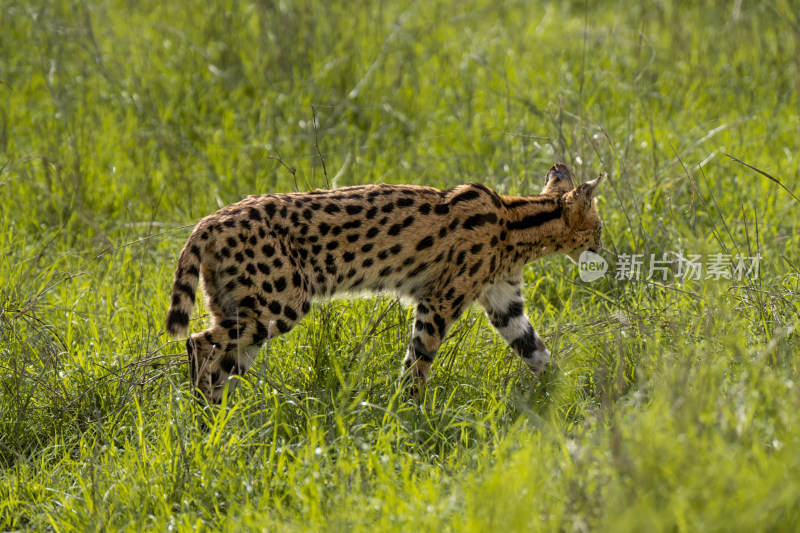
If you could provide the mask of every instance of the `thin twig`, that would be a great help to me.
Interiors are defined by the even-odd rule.
[[[776,183],[782,188],[790,194],[796,201],[800,202],[800,198],[799,198],[790,190],[785,186],[777,179],[769,174],[737,158],[725,153],[725,155],[734,161],[743,165],[757,172],[767,178]]]
[[[276,161],[286,168],[293,177],[295,188],[295,192],[299,191],[296,175],[296,168],[293,166],[288,166],[283,160],[280,155],[276,149],[276,156],[267,156],[267,160],[268,159]]]
[[[320,150],[318,142],[317,123],[316,115],[315,111],[315,107],[312,103],[311,107],[312,109],[312,116],[314,131],[314,145],[322,165],[324,176],[325,178],[326,188],[330,189],[330,184],[328,178],[325,161],[323,156]]]

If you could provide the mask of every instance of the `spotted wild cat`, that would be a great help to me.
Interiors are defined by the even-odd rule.
[[[379,184],[297,193],[250,196],[200,220],[179,256],[166,326],[172,336],[187,334],[198,282],[201,278],[213,325],[186,340],[191,381],[209,403],[219,403],[228,377],[242,375],[252,364],[265,340],[288,331],[308,313],[313,299],[353,290],[388,291],[416,301],[415,323],[401,373],[404,382],[411,382],[414,395],[425,384],[433,359],[450,326],[469,305],[476,301],[485,309],[492,324],[530,368],[539,376],[549,363],[549,353],[524,312],[521,293],[522,265],[550,253],[563,252],[576,260],[583,250],[599,250],[602,224],[591,196],[602,176],[575,188],[569,168],[559,164],[550,169],[540,196],[503,196],[480,184],[461,185],[448,190],[417,186]]]

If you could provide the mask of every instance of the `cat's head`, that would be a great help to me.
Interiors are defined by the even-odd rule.
[[[563,244],[563,250],[572,259],[577,262],[581,253],[587,250],[598,253],[602,246],[601,242],[602,224],[597,208],[595,195],[597,186],[603,178],[603,174],[575,188],[572,175],[568,168],[562,164],[557,164],[552,167],[547,174],[542,194],[561,195],[562,216],[568,228],[568,233]]]

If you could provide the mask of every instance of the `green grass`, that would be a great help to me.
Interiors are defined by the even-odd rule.
[[[772,176],[800,197],[800,21],[794,1],[680,3],[654,0],[606,2],[301,2],[239,1],[203,2],[3,1],[0,10],[0,530],[102,530],[527,531],[795,531],[800,528],[799,338],[800,203],[776,183],[725,156],[729,154]],[[200,413],[192,403],[179,343],[167,340],[162,328],[176,255],[197,219],[248,194],[382,181],[447,186],[478,180],[511,195],[537,193],[552,162],[566,162],[585,180],[607,172],[599,205],[611,274],[584,284],[568,259],[553,256],[526,268],[526,307],[553,354],[553,366],[536,384],[475,308],[456,324],[438,356],[426,401],[419,408],[396,394],[394,383],[411,327],[411,310],[388,297],[318,303],[301,325],[263,350],[255,369],[220,411]],[[760,277],[743,280],[624,281],[613,276],[620,254],[667,252],[762,255]],[[207,322],[201,307],[193,331]]]

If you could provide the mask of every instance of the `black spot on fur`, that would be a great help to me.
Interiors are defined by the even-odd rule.
[[[444,319],[438,314],[434,314],[433,319],[438,331],[439,336],[442,337],[444,336],[446,327],[446,323]]]
[[[278,292],[281,292],[286,289],[287,285],[287,282],[285,277],[281,277],[276,280],[275,281],[275,287]]]
[[[477,227],[481,226],[488,223],[496,223],[498,217],[493,213],[484,213],[480,214],[474,215],[465,220],[463,224],[463,228],[468,230]]]
[[[472,186],[480,189],[489,196],[491,200],[495,207],[499,208],[503,205],[501,199],[498,194],[486,186],[482,184],[478,183],[473,183]]]
[[[180,282],[176,282],[174,285],[174,292],[179,293],[183,293],[189,297],[193,303],[195,299],[195,290],[188,284]]]
[[[219,363],[220,369],[230,375],[234,373],[237,369],[236,361],[235,357],[231,354],[226,354],[222,356]]]
[[[432,247],[434,243],[434,239],[430,236],[426,236],[426,237],[419,241],[416,247],[417,250],[420,251],[427,248]]]
[[[230,318],[223,320],[220,324],[220,326],[227,329],[230,328],[238,326],[238,322],[237,320],[232,318]]]
[[[430,264],[426,262],[422,262],[413,270],[409,273],[409,277],[413,278],[428,269],[429,265]]]
[[[480,269],[483,263],[483,259],[481,259],[478,261],[470,268],[469,273],[470,276],[474,276]]]
[[[461,193],[452,198],[450,202],[451,205],[454,205],[460,202],[472,200],[477,198],[481,195],[478,191],[472,190],[468,190]]]
[[[172,309],[169,313],[167,319],[168,328],[173,330],[180,328],[182,329],[187,327],[189,323],[189,315],[185,312],[181,310]]]
[[[256,309],[257,305],[257,303],[254,297],[252,296],[248,296],[244,298],[239,302],[239,307],[242,308]]]
[[[514,301],[503,313],[490,315],[490,321],[498,329],[506,327],[512,318],[522,315],[524,311],[522,303],[518,301]]]
[[[434,212],[439,215],[445,215],[449,214],[450,208],[451,207],[447,204],[439,204],[434,207]]]
[[[523,358],[530,358],[534,352],[538,350],[540,351],[545,349],[544,345],[540,340],[538,341],[531,325],[521,337],[510,343],[510,345],[515,352]]]
[[[525,217],[521,220],[509,222],[508,227],[511,230],[522,230],[538,226],[552,220],[560,218],[562,214],[561,206],[549,211],[545,211]]]
[[[256,321],[256,331],[253,337],[253,343],[260,346],[269,336],[268,332],[268,328],[260,321]]]

